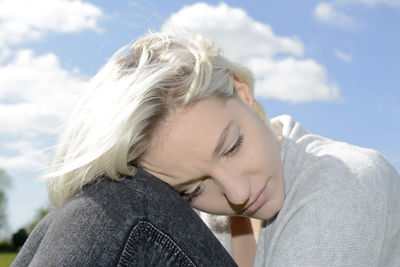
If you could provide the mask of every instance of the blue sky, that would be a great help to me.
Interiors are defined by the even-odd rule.
[[[47,201],[45,182],[36,178],[47,163],[58,134],[62,129],[62,123],[76,100],[82,92],[85,81],[93,75],[117,49],[142,35],[149,29],[155,31],[168,29],[168,25],[185,26],[213,37],[222,47],[225,55],[249,66],[256,76],[256,97],[261,101],[270,117],[282,114],[290,114],[312,132],[327,137],[380,151],[399,171],[400,167],[399,117],[400,107],[400,0],[360,0],[304,1],[285,0],[277,1],[170,1],[126,1],[4,0],[0,3],[0,167],[6,170],[12,178],[13,185],[9,191],[8,208],[10,231],[14,231],[28,223],[37,209],[46,205]]]

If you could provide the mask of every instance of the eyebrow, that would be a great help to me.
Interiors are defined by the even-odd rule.
[[[231,120],[222,132],[215,148],[213,154],[213,158],[217,158],[220,153],[222,149],[227,137],[230,130],[234,123],[234,122],[235,121]]]

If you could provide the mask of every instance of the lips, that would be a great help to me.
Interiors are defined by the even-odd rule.
[[[242,213],[245,212],[253,213],[254,212],[264,203],[266,196],[267,186],[268,182],[267,182],[257,195],[257,197],[245,208],[241,211]]]

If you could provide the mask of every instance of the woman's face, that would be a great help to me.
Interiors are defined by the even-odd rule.
[[[185,109],[178,109],[164,125],[160,127],[152,141],[150,146],[139,162],[144,169],[170,185],[192,204],[194,208],[213,214],[230,215],[239,215],[262,219],[272,218],[282,206],[284,197],[284,186],[282,166],[280,160],[279,142],[273,132],[255,112],[254,98],[246,85],[238,84],[238,96],[225,101],[215,98],[204,99]]]

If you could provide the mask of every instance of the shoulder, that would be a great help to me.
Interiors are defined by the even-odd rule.
[[[272,265],[285,265],[298,264],[308,266],[334,265],[333,261],[339,266],[352,266],[359,265],[370,266],[379,265],[380,254],[389,241],[385,240],[387,233],[386,226],[400,216],[400,203],[398,199],[399,189],[399,177],[394,174],[386,171],[391,167],[380,153],[372,150],[360,148],[346,144],[312,136],[304,136],[300,142],[307,142],[305,159],[302,163],[302,168],[298,173],[296,178],[289,186],[284,204],[275,221],[271,226],[271,235],[266,246],[274,247],[268,253],[267,258],[271,259]],[[397,196],[391,193],[391,181],[397,184]],[[396,203],[392,210],[389,203]]]
[[[381,153],[373,149],[365,148],[319,136],[314,134],[308,134],[301,137],[296,143],[304,150],[306,160],[303,163],[303,167],[311,171],[315,171],[322,176],[326,175],[335,177],[336,181],[344,183],[349,182],[373,182],[392,180],[398,180],[399,176],[392,166]]]
[[[332,265],[334,261],[339,265],[352,265],[374,266],[379,265],[379,258],[382,253],[391,252],[387,248],[393,248],[398,241],[388,236],[398,236],[397,224],[400,217],[400,177],[388,161],[377,151],[352,145],[344,142],[340,142],[302,131],[302,135],[296,135],[292,139],[291,135],[284,136],[283,154],[286,194],[284,204],[277,217],[265,229],[265,233],[269,235],[265,247],[271,247],[266,258],[276,265],[294,264],[307,265]]]
[[[400,178],[397,173],[387,160],[377,151],[327,139],[313,134],[308,134],[303,136],[290,146],[298,153],[290,156],[292,160],[286,163],[289,178],[285,177],[286,196],[281,215],[291,216],[290,213],[297,214],[296,219],[313,219],[318,218],[323,222],[328,222],[334,219],[348,223],[352,221],[356,227],[365,217],[371,222],[378,224],[389,216],[396,216],[400,214],[399,208],[392,210],[393,215],[389,215],[389,209],[393,206],[400,205],[398,196],[400,192]]]
[[[280,124],[282,129],[282,137],[284,140],[284,150],[289,150],[282,153],[290,159],[290,169],[296,169],[297,172],[305,168],[313,169],[311,168],[320,169],[329,172],[331,171],[338,172],[342,171],[347,173],[346,177],[350,174],[360,177],[367,178],[376,175],[390,177],[399,176],[391,165],[380,153],[375,150],[361,147],[344,142],[337,141],[311,133],[302,127],[300,123],[288,115],[281,115],[271,120],[271,124]]]
[[[307,232],[311,233],[317,229],[332,234],[342,232],[340,238],[346,238],[343,234],[348,232],[350,238],[359,233],[364,233],[366,237],[370,237],[377,233],[376,229],[380,228],[390,221],[400,216],[400,201],[398,197],[400,193],[400,177],[387,160],[377,151],[327,139],[316,135],[308,134],[298,139],[296,145],[300,146],[299,150],[303,151],[301,165],[297,166],[296,176],[288,187],[285,202],[280,214],[281,218],[285,218],[293,228],[299,230],[298,234]],[[378,239],[384,235],[379,231],[380,236],[373,236]]]
[[[387,160],[378,152],[372,149],[365,148],[334,140],[311,133],[303,128],[300,123],[296,121],[291,117],[286,115],[282,115],[270,121],[273,123],[278,123],[282,124],[281,156],[284,164],[284,170],[288,175],[288,179],[285,183],[292,183],[299,178],[304,180],[305,183],[309,182],[311,187],[316,186],[327,186],[340,183],[344,184],[357,182],[376,185],[380,181],[383,186],[388,186],[388,181],[393,180],[399,180],[397,173]]]

